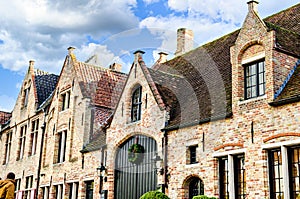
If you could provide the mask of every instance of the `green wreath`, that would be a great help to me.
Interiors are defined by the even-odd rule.
[[[140,163],[143,159],[144,147],[142,145],[138,144],[133,144],[129,147],[128,152],[128,161],[132,163],[136,164]]]

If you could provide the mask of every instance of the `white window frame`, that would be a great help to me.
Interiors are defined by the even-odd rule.
[[[246,149],[236,149],[238,150],[234,150],[222,152],[213,153],[213,157],[216,158],[218,158],[227,156],[228,160],[228,179],[229,185],[228,183],[229,189],[229,198],[231,199],[235,199],[235,181],[234,170],[235,172],[234,165],[234,156],[241,154],[246,154]]]

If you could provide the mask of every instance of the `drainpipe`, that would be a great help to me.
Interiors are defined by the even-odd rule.
[[[42,157],[43,149],[44,139],[46,127],[46,115],[47,115],[44,109],[43,108],[44,116],[44,121],[42,127],[41,125],[42,132],[41,143],[40,147],[39,160],[37,174],[37,179],[36,190],[35,197],[33,198],[38,199],[39,188],[40,182],[40,175],[41,171]]]
[[[164,158],[164,172],[163,174],[164,184],[162,188],[162,192],[165,193],[167,188],[168,188],[168,153],[167,155],[168,147],[168,138],[167,134],[168,135],[167,131],[164,131],[163,146],[164,146],[163,150],[164,155],[163,160]]]

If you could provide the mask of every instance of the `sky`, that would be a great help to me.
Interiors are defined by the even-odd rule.
[[[176,50],[176,31],[180,28],[187,28],[193,30],[195,47],[199,46],[242,27],[247,11],[247,0],[12,0],[8,1],[0,0],[0,110],[9,112],[13,110],[25,74],[30,60],[35,60],[35,68],[59,75],[67,52],[67,48],[71,46],[76,48],[74,52],[78,60],[84,62],[94,55],[95,64],[105,68],[115,62],[121,63],[123,72],[127,73],[133,60],[133,52],[140,50],[145,51],[144,59],[147,66],[151,66],[158,58],[158,52],[162,51],[168,53],[168,59],[172,59]],[[297,4],[299,0],[260,0],[258,7],[259,16],[263,18]]]

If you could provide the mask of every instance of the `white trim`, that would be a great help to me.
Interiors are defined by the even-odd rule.
[[[47,184],[40,185],[40,188],[50,187],[50,184],[51,183]]]
[[[90,178],[85,178],[82,180],[83,182],[90,181],[94,181],[96,179],[92,177],[88,177]]]
[[[68,183],[76,183],[80,181],[78,180],[69,180],[64,183],[70,184]]]
[[[283,146],[288,146],[299,145],[300,143],[300,139],[295,139],[297,140],[293,140],[281,142],[266,144],[262,145],[262,149],[268,149],[277,148]]]
[[[234,172],[235,174],[234,170],[235,172],[234,163],[234,159],[233,155],[228,155],[228,178],[229,186],[228,184],[229,191],[228,189],[229,193],[229,198],[230,198],[234,199],[235,197],[235,186],[234,181],[235,179]]]
[[[265,52],[263,52],[259,54],[250,58],[242,60],[241,64],[243,65],[246,64],[250,63],[263,58],[265,57]]]
[[[253,102],[261,100],[267,99],[267,95],[265,93],[264,95],[257,97],[252,98],[240,101],[238,101],[238,105],[242,105],[250,102]]]
[[[213,153],[213,157],[221,157],[231,155],[246,153],[246,149],[242,148],[244,149],[229,150],[231,151],[219,152]]]
[[[282,158],[282,168],[283,178],[284,194],[284,198],[290,198],[289,180],[289,176],[288,161],[288,155],[287,148],[285,146],[281,146]]]
[[[52,184],[53,186],[62,185],[65,183],[63,182],[53,182]]]

